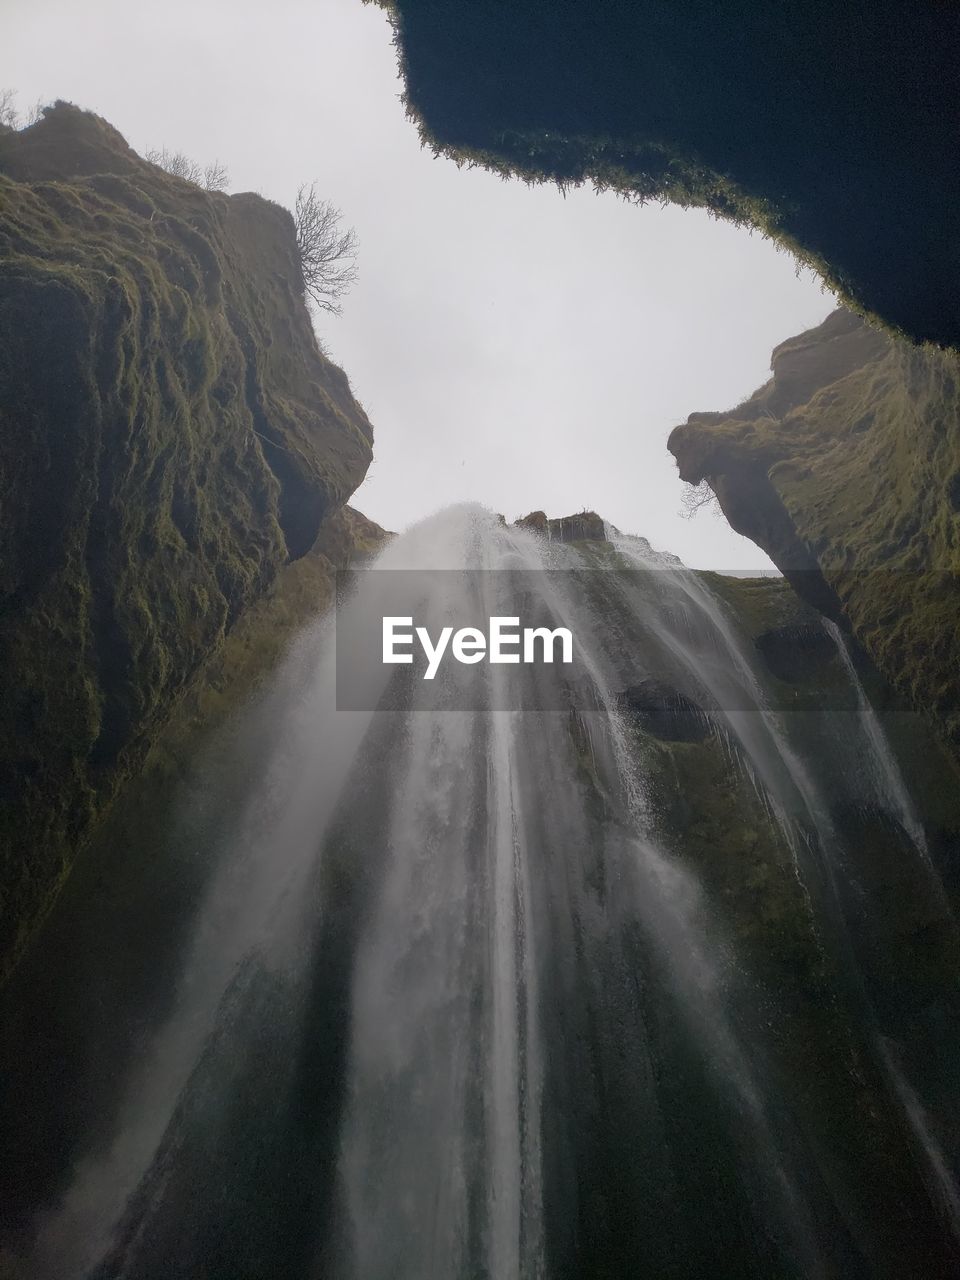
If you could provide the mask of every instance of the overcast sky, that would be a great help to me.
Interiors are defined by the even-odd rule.
[[[682,486],[664,443],[671,428],[694,410],[730,408],[767,378],[772,346],[824,318],[834,304],[815,278],[766,241],[694,211],[633,205],[584,190],[563,196],[552,186],[532,188],[431,156],[404,115],[388,23],[381,9],[352,0],[170,0],[4,0],[0,20],[0,86],[17,90],[21,107],[61,97],[103,114],[139,150],[162,146],[228,165],[232,191],[255,190],[290,207],[300,184],[314,179],[358,233],[360,278],[338,319],[325,316],[317,327],[330,354],[343,365],[376,430],[375,461],[352,503],[388,528],[400,529],[450,501],[478,500],[512,519],[538,507],[557,517],[588,507],[698,567],[751,568],[769,564],[761,552],[707,512],[688,522],[679,516]]]

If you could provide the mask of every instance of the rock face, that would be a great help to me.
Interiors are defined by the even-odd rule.
[[[664,0],[569,0],[551,5],[535,0],[380,0],[395,22],[409,108],[430,146],[503,171],[570,184],[588,180],[640,197],[706,207],[725,217],[758,226],[812,263],[843,296],[918,339],[960,345],[960,172],[955,151],[960,109],[960,8],[937,0],[917,0],[906,17],[900,0],[865,0],[829,5],[810,0],[780,6]]]
[[[762,633],[755,639],[755,645],[771,673],[783,682],[794,684],[814,678],[824,666],[835,658],[835,647],[829,636],[820,628],[808,623],[774,627]]]
[[[607,534],[603,519],[595,512],[584,511],[565,517],[549,519],[542,510],[537,510],[516,521],[516,525],[549,538],[554,541],[563,542],[606,540]]]
[[[586,541],[605,541],[606,531],[603,519],[595,512],[584,511],[570,516],[560,518],[549,521],[549,534],[553,540],[563,542]]]
[[[699,742],[711,733],[711,724],[706,712],[691,699],[678,690],[659,680],[648,679],[629,687],[619,695],[618,704],[621,710],[635,721],[638,728],[662,741],[673,742]]]
[[[142,815],[145,808],[155,808],[166,787],[188,769],[205,742],[250,695],[279,662],[289,644],[302,627],[331,604],[335,597],[337,572],[358,565],[378,551],[392,535],[349,506],[343,506],[324,521],[318,538],[307,554],[283,567],[269,589],[244,611],[223,642],[197,670],[171,716],[149,751],[137,782],[130,787],[121,807],[128,814],[130,840],[142,839]]]
[[[190,676],[249,605],[263,595],[284,565],[311,550],[323,525],[361,481],[371,458],[372,430],[343,373],[320,354],[305,307],[291,215],[259,196],[208,193],[143,161],[104,120],[59,103],[31,128],[0,136],[0,706],[3,769],[0,838],[0,971],[45,909],[78,848],[124,778],[134,771]]]
[[[548,518],[543,510],[537,510],[519,519],[515,522],[516,526],[547,537],[549,533]]]
[[[825,613],[850,626],[881,669],[916,705],[934,716],[956,750],[960,749],[960,641],[956,628],[960,581],[960,356],[929,347],[916,348],[890,338],[842,309],[817,328],[784,343],[773,352],[773,378],[744,403],[727,413],[695,413],[671,434],[669,444],[685,481],[711,483],[732,526],[761,545],[803,596]]]

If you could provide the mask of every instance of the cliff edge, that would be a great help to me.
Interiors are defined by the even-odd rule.
[[[960,645],[956,624],[960,587],[960,355],[894,340],[841,308],[819,326],[778,346],[772,355],[772,379],[738,407],[726,413],[695,413],[671,434],[668,445],[686,482],[709,481],[732,527],[762,546],[801,594],[828,616],[849,626],[880,668],[917,708],[933,716],[954,749],[960,753]]]

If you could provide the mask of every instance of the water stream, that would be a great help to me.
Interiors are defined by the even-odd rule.
[[[705,579],[622,534],[591,546],[539,539],[471,506],[443,512],[392,543],[342,607],[358,629],[399,608],[401,574],[425,571],[418,616],[432,631],[473,611],[507,610],[517,581],[533,618],[570,627],[579,649],[576,668],[465,666],[428,685],[406,666],[370,672],[367,710],[338,709],[337,630],[329,617],[307,628],[270,685],[198,764],[168,819],[163,848],[131,919],[161,905],[188,859],[198,884],[182,939],[112,1008],[90,976],[75,982],[84,1025],[54,1073],[10,1065],[11,1088],[1,1116],[25,1172],[38,1116],[64,1114],[70,1137],[47,1134],[43,1178],[17,1176],[0,1256],[22,1277],[410,1280],[455,1277],[850,1277],[958,1274],[956,1166],[950,1154],[960,1117],[950,1099],[955,1045],[936,1041],[956,1005],[956,927],[897,758],[838,633],[837,678],[856,710],[786,713],[738,620]],[[62,993],[86,948],[109,970],[117,931],[99,937],[97,885],[78,877],[0,1015],[38,1045],[53,1036],[28,984],[50,968]],[[898,866],[920,863],[916,912],[928,914],[920,943],[887,915],[886,884],[869,882],[874,838]],[[657,683],[698,709],[688,735],[652,734],[625,694]],[[907,977],[933,930],[947,959],[923,980],[924,1023]]]

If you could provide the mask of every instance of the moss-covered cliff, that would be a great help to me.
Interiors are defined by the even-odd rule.
[[[779,346],[772,355],[773,379],[730,413],[695,413],[668,441],[686,481],[711,483],[732,526],[762,546],[800,591],[827,614],[846,619],[882,671],[919,707],[934,715],[956,749],[960,749],[960,642],[957,625],[960,554],[960,356],[928,347],[918,349],[887,337],[842,309],[818,327]]]
[[[906,6],[896,0],[741,4],[728,0],[513,0],[380,0],[395,22],[409,107],[429,144],[464,159],[535,179],[598,183],[640,198],[668,199],[761,227],[813,263],[846,297],[917,338],[960,345],[960,173],[955,152],[960,113],[960,8],[934,0]]]
[[[310,551],[324,522],[360,483],[371,457],[372,430],[343,373],[320,354],[303,299],[293,222],[288,212],[257,196],[208,193],[141,160],[106,121],[61,103],[30,129],[0,136],[0,749],[2,756],[0,862],[0,971],[52,898],[74,855],[124,779],[134,771],[191,675],[250,604],[264,595],[284,565]]]
[[[138,779],[122,805],[133,830],[143,825],[139,812],[144,796],[152,807],[162,809],[166,791],[191,767],[205,740],[236,712],[277,666],[297,632],[335,601],[337,572],[356,566],[377,552],[392,535],[349,506],[342,507],[325,521],[315,543],[307,554],[283,567],[264,595],[248,607],[218,647],[193,676],[167,724],[151,746]]]

